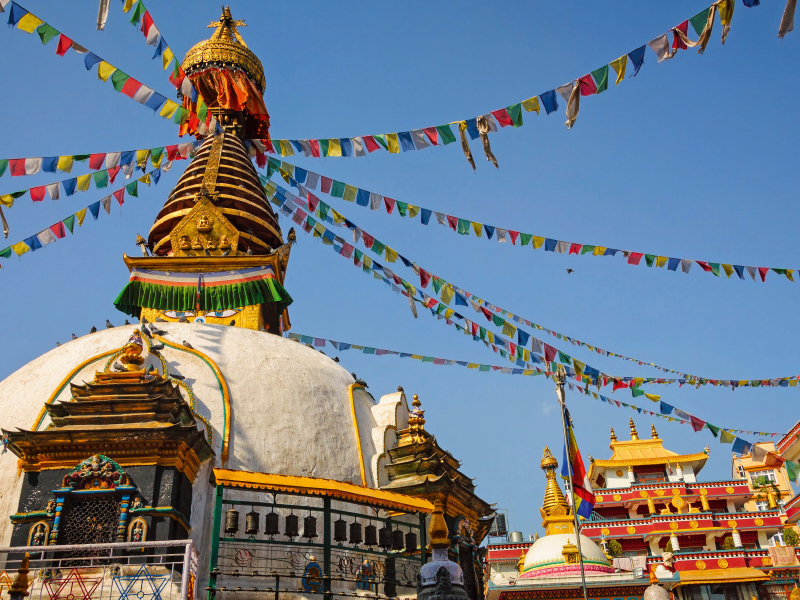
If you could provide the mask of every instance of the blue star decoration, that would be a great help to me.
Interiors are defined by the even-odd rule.
[[[162,600],[161,592],[167,584],[169,579],[169,575],[154,575],[149,572],[146,565],[142,565],[135,575],[129,576],[118,576],[113,578],[114,583],[119,592],[119,600]]]

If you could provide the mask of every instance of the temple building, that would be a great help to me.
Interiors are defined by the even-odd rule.
[[[785,519],[772,488],[762,490],[765,504],[752,505],[754,495],[753,480],[745,475],[752,465],[745,456],[741,465],[733,464],[738,476],[726,481],[702,482],[696,478],[707,460],[708,450],[684,456],[665,449],[653,425],[649,438],[640,439],[631,418],[629,440],[619,441],[612,428],[610,448],[613,454],[609,460],[592,459],[589,477],[594,489],[596,503],[591,518],[581,524],[581,533],[594,541],[604,544],[615,557],[643,560],[647,570],[655,572],[659,580],[684,589],[684,595],[709,593],[704,586],[725,584],[731,586],[730,593],[747,600],[755,594],[755,582],[766,594],[771,586],[794,585],[800,575],[794,548],[781,545],[775,536],[783,531]],[[739,476],[738,466],[744,467],[745,477]]]
[[[198,124],[190,119],[184,128],[201,138],[195,155],[156,217],[148,236],[138,236],[143,256],[122,256],[131,278],[113,302],[119,310],[140,320],[140,324],[110,328],[70,341],[34,360],[0,382],[5,454],[0,465],[0,545],[10,561],[27,548],[34,595],[48,594],[51,600],[89,599],[96,588],[109,598],[211,598],[244,587],[255,595],[380,594],[388,596],[415,596],[420,569],[430,556],[426,539],[431,514],[442,514],[435,545],[459,565],[463,587],[471,600],[484,598],[484,579],[479,547],[492,521],[493,507],[480,497],[458,461],[428,433],[418,397],[410,408],[402,388],[373,399],[366,386],[324,353],[281,336],[291,327],[288,310],[292,300],[285,286],[294,232],[283,233],[251,160],[250,139],[268,139],[269,118],[262,97],[265,87],[263,67],[237,30],[243,26],[225,7],[211,38],[191,48],[181,68],[205,101],[219,128],[201,137]],[[0,574],[0,592],[7,587],[19,563],[7,562]],[[159,590],[139,595],[141,585]]]

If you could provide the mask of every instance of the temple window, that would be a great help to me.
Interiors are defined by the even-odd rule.
[[[761,471],[756,471],[750,472],[750,478],[753,486],[763,485],[764,482],[769,483],[777,483],[777,479],[774,470],[763,470]]]

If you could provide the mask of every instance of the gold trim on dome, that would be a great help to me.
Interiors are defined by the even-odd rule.
[[[764,520],[761,518],[757,518],[754,520],[754,524],[758,526],[762,526],[764,524]]]
[[[607,528],[603,528],[601,531],[601,535],[606,536],[610,535],[610,530]]]
[[[627,532],[631,534],[633,534],[636,532],[636,528],[632,526],[628,526],[630,527],[627,527]]]
[[[615,494],[614,493],[613,498],[616,501],[620,501],[621,499],[621,495],[619,494]]]
[[[706,564],[703,560],[700,560],[696,561],[695,565],[698,570],[703,570],[706,568]]]
[[[367,484],[361,440],[355,405],[354,392],[357,389],[364,390],[363,385],[356,383],[352,383],[348,388],[352,416],[357,448],[359,457],[359,463],[362,485],[367,488]]]
[[[728,567],[728,563],[727,560],[723,559],[720,559],[717,561],[718,567],[724,569]]]
[[[219,169],[224,140],[224,134],[218,134],[214,138],[206,164],[201,187],[212,194],[216,189],[216,182]]]
[[[726,492],[729,494],[733,494],[735,490],[733,487],[728,486],[727,488],[726,486]]]

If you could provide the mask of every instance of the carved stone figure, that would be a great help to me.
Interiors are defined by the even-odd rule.
[[[37,527],[31,539],[31,546],[43,546],[45,542],[45,532],[44,525],[40,523]]]
[[[132,542],[139,542],[143,541],[144,532],[143,527],[141,522],[137,522],[134,527],[131,538]]]

